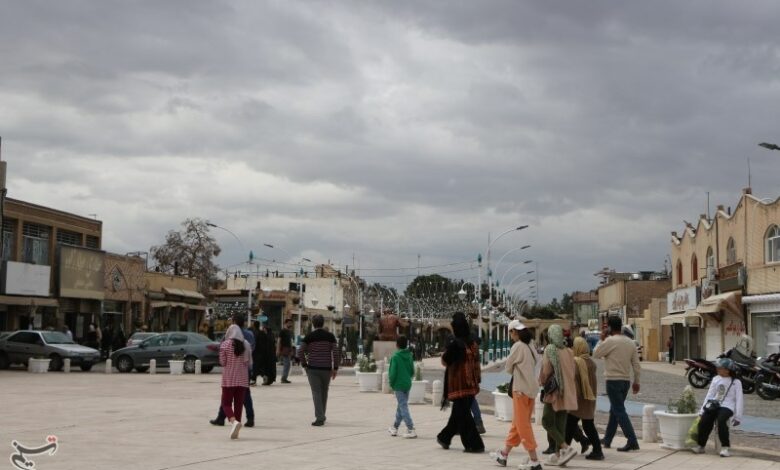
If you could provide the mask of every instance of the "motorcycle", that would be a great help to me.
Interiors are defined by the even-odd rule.
[[[686,366],[686,374],[688,381],[692,387],[700,389],[707,388],[715,375],[716,375],[716,367],[714,363],[705,359],[699,358],[695,358],[691,359],[684,359]]]
[[[774,354],[763,360],[759,359],[759,364],[760,370],[756,377],[756,392],[762,399],[771,401],[780,397],[780,365],[777,363],[780,358],[780,354]]]
[[[747,356],[735,348],[728,351],[724,356],[733,360],[736,367],[735,374],[738,379],[742,382],[743,393],[747,394],[751,394],[756,390],[757,378],[758,375],[762,370],[757,363],[755,358],[751,356]]]

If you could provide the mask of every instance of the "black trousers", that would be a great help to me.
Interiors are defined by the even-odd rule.
[[[596,455],[603,455],[598,432],[592,419],[586,420],[582,419],[582,430],[580,430],[579,424],[580,418],[569,414],[567,418],[566,439],[566,444],[571,444],[573,439],[581,443],[583,441],[577,438],[577,434],[581,435],[583,430],[593,449],[592,452]]]
[[[471,411],[471,407],[474,397],[468,397],[452,401],[451,413],[447,424],[437,436],[439,441],[445,444],[449,445],[455,435],[460,435],[461,441],[464,449],[475,451],[484,451],[484,444],[475,424]]]
[[[577,442],[582,445],[589,442],[593,440],[592,436],[588,436],[588,438],[583,434],[583,430],[575,423],[572,430],[569,429],[569,424],[568,419],[572,418],[570,414],[567,420],[566,438],[566,442],[569,446],[573,440]],[[556,449],[556,443],[549,434],[547,434],[548,448],[552,449]]]
[[[721,406],[718,410],[711,412],[706,411],[702,414],[699,425],[698,440],[699,446],[705,447],[716,421],[718,425],[718,434],[722,447],[730,447],[730,441],[728,423],[729,419],[733,416],[733,412],[729,409]]]

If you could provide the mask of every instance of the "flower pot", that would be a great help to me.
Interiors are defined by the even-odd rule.
[[[380,390],[381,382],[381,374],[378,372],[357,372],[359,387],[359,392],[376,392]]]
[[[28,371],[31,373],[46,373],[48,372],[51,359],[47,358],[43,359],[39,359],[31,358],[28,362]]]
[[[492,393],[494,397],[494,401],[495,417],[500,421],[511,421],[513,414],[513,403],[512,398],[508,396],[508,394],[495,391]]]
[[[412,381],[412,385],[409,394],[408,404],[425,404],[425,399],[426,387],[428,383],[427,379],[420,381]]]
[[[185,361],[183,360],[171,360],[169,361],[170,373],[172,375],[182,375],[183,373],[184,365]]]
[[[688,432],[698,414],[680,414],[670,413],[663,411],[655,411],[655,416],[657,417],[661,436],[663,443],[661,447],[674,450],[682,450],[688,448],[685,444]]]

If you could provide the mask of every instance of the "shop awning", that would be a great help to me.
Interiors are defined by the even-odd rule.
[[[681,324],[685,325],[700,321],[701,317],[696,310],[692,309],[681,313],[668,315],[664,317],[662,317],[660,321],[661,325],[666,325]]]
[[[52,307],[59,307],[58,299],[42,297],[21,297],[0,295],[0,304],[3,305],[29,306]]]
[[[206,298],[198,292],[183,289],[163,287],[163,291],[168,294],[181,297],[201,300]]]
[[[712,318],[718,322],[722,321],[724,313],[728,313],[743,319],[743,314],[741,304],[741,294],[738,292],[730,292],[722,294],[714,295],[702,300],[696,311],[703,317]]]
[[[756,295],[746,296],[742,298],[742,304],[767,303],[780,303],[780,294],[764,294],[762,295]]]
[[[205,311],[206,307],[205,306],[189,304],[181,302],[171,302],[161,301],[159,302],[150,302],[150,308],[153,309],[169,307],[174,307],[189,308],[190,310],[194,310]]]

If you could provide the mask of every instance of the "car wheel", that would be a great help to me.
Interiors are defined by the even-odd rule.
[[[53,354],[50,356],[49,371],[58,371],[62,370],[63,366],[63,359],[57,354]]]
[[[126,373],[130,372],[133,368],[133,361],[128,355],[123,355],[116,359],[116,367],[119,372]]]
[[[140,367],[136,367],[135,370],[140,373],[144,373],[148,371],[149,369],[149,367],[145,366],[138,366]]]
[[[0,352],[0,369],[8,369],[10,365],[7,355],[3,352]]]
[[[195,373],[195,365],[197,358],[193,356],[188,356],[185,358],[184,367],[184,372],[187,373]]]
[[[93,365],[92,363],[84,363],[80,365],[81,370],[85,372],[89,372],[92,369]]]
[[[209,373],[213,370],[214,366],[202,366],[202,373],[207,374]]]

